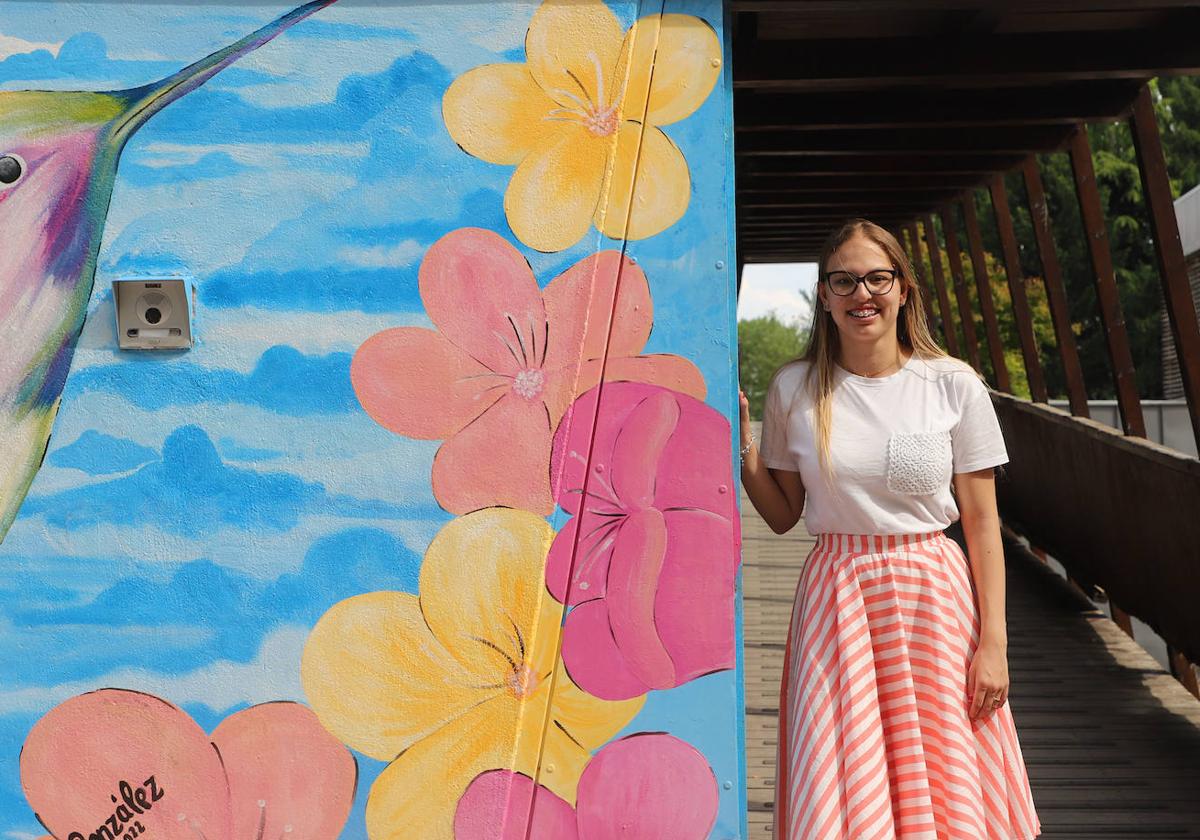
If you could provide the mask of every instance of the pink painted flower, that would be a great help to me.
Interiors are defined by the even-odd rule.
[[[564,625],[563,660],[569,674],[580,688],[604,699],[622,699],[679,685],[699,676],[734,667],[734,610],[739,531],[731,463],[731,424],[718,412],[691,397],[654,386],[630,383],[608,383],[581,396],[557,431],[553,451],[553,471],[563,476],[557,501],[574,516],[556,537],[547,560],[546,586],[557,599],[573,607]],[[573,414],[591,420],[601,391],[602,409],[591,441],[589,422],[568,423]]]
[[[321,840],[337,838],[350,812],[356,781],[356,763],[350,752],[320,726],[314,713],[300,704],[284,702],[262,704],[231,715],[209,737],[184,711],[159,698],[127,690],[105,689],[68,699],[42,717],[27,736],[20,758],[21,782],[30,805],[53,836],[144,836],[153,840],[239,840],[253,838]]]
[[[718,814],[717,782],[705,758],[694,747],[666,733],[643,733],[616,740],[596,753],[580,778],[576,808],[524,775],[505,770],[485,772],[475,779],[459,801],[454,824],[454,840],[618,840],[625,837],[640,840],[706,840]]]
[[[491,231],[466,227],[447,234],[429,249],[419,271],[420,292],[428,314],[437,329],[393,328],[374,335],[357,350],[350,373],[359,402],[375,421],[394,432],[413,438],[444,439],[432,466],[433,494],[445,509],[457,515],[490,506],[508,506],[545,515],[553,510],[550,471],[551,435],[576,394],[598,383],[603,363],[606,379],[653,382],[702,398],[705,390],[702,376],[692,362],[672,354],[640,355],[652,327],[652,307],[646,278],[638,266],[614,251],[599,252],[578,262],[540,291],[528,264],[516,249]]]

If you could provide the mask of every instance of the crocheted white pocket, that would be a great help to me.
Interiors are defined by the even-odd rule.
[[[909,495],[932,495],[949,483],[952,467],[952,455],[950,432],[936,432],[895,433],[889,438],[886,474],[886,485],[889,491]]]

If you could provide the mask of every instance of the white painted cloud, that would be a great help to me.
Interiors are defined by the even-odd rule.
[[[241,262],[253,245],[286,219],[290,223],[355,185],[355,177],[340,174],[297,172],[294,168],[278,167],[237,179],[232,201],[229,178],[137,187],[119,178],[105,226],[97,284],[114,278],[114,267],[130,256],[145,260],[162,254],[189,274],[200,277]]]
[[[515,9],[506,8],[504,13],[494,17],[478,14],[478,10],[469,10],[475,12],[457,22],[456,29],[470,42],[487,50],[501,53],[514,48],[523,47],[530,20],[537,7],[533,2],[522,6],[518,4]]]
[[[250,307],[214,310],[202,312],[198,338],[206,353],[214,356],[212,362],[198,362],[213,364],[218,361],[222,366],[246,372],[251,370],[265,350],[275,345],[288,345],[308,355],[320,355],[335,352],[353,352],[370,337],[383,330],[401,326],[433,326],[424,313],[393,313],[371,314],[354,311],[311,313],[279,311]]]
[[[22,562],[31,569],[39,558],[46,558],[58,568],[94,558],[98,546],[103,546],[104,555],[131,558],[142,577],[165,580],[182,564],[204,559],[263,581],[272,581],[284,574],[298,571],[309,548],[319,539],[352,527],[370,527],[389,533],[417,555],[423,555],[439,526],[427,520],[349,520],[326,516],[305,516],[289,531],[282,533],[223,527],[193,539],[167,533],[156,527],[103,525],[68,531],[50,527],[41,515],[18,519],[4,542],[6,555],[23,557]]]
[[[287,345],[307,355],[324,355],[335,352],[353,352],[372,335],[389,328],[403,326],[432,327],[424,313],[365,313],[353,310],[332,312],[293,312],[250,307],[239,308],[203,309],[196,313],[193,325],[196,345],[186,356],[187,361],[208,367],[230,369],[249,374],[267,348],[279,345]],[[112,364],[130,357],[131,351],[117,351],[115,317],[112,299],[94,300],[77,346],[71,370],[78,371],[91,366]]]
[[[12,55],[32,52],[36,50],[47,50],[57,57],[63,42],[52,43],[34,42],[0,32],[0,60]]]
[[[417,262],[424,252],[424,245],[413,239],[408,239],[393,245],[357,246],[344,246],[338,251],[337,258],[339,262],[370,268],[400,268],[407,267]]]
[[[222,660],[184,674],[166,675],[146,670],[126,668],[92,679],[53,686],[0,689],[0,714],[25,713],[40,713],[70,698],[102,687],[121,688],[148,693],[178,705],[203,704],[218,713],[239,704],[255,704],[279,700],[303,701],[304,695],[299,676],[299,663],[309,628],[291,625],[276,629],[265,637],[255,659],[245,664]]]
[[[284,416],[259,407],[228,403],[174,406],[153,410],[139,408],[118,395],[94,392],[76,396],[59,414],[51,450],[70,443],[88,428],[159,450],[166,437],[177,428],[191,424],[200,425],[215,443],[228,438],[241,447],[268,449],[281,453],[277,458],[253,464],[229,462],[233,465],[265,472],[280,471],[322,484],[328,493],[409,505],[430,501],[429,474],[439,441],[417,440],[396,435],[379,426],[365,414]],[[32,488],[33,494],[45,494],[94,481],[75,470],[55,468],[48,464],[42,469],[48,475]],[[54,482],[48,476],[63,477]]]
[[[349,40],[344,39],[293,37],[285,36],[241,59],[238,66],[273,76],[271,83],[244,86],[238,89],[238,95],[255,105],[267,107],[298,107],[333,102],[340,84],[350,73],[368,75],[381,72],[399,58],[412,53],[417,45],[408,38]],[[380,26],[382,16],[378,8],[357,13],[335,5],[319,12],[321,21],[329,23],[358,23],[369,26]],[[412,11],[405,7],[401,20],[391,19],[407,29]]]
[[[306,143],[225,143],[199,142],[195,144],[156,142],[147,145],[127,158],[143,166],[158,167],[192,165],[210,153],[224,153],[237,162],[244,165],[266,168],[292,167],[295,157],[338,157],[352,159],[364,159],[370,154],[370,144],[365,141],[360,143],[344,142]]]

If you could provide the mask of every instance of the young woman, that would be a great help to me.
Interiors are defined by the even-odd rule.
[[[776,786],[775,840],[1025,840],[1041,832],[1009,706],[1004,569],[993,469],[1009,460],[987,389],[971,368],[943,353],[931,337],[911,266],[894,236],[866,220],[854,220],[833,234],[820,257],[817,309],[806,355],[777,371],[766,397],[761,445],[751,436],[747,403],[742,395],[742,481],[755,508],[774,531],[783,534],[802,517],[817,541],[801,572],[785,655]],[[942,530],[961,517],[970,560]]]

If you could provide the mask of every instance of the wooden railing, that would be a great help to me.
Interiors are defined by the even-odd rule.
[[[1067,143],[1112,380],[1124,435],[1088,418],[1087,396],[1042,181],[1033,155],[1021,164],[1048,303],[1066,383],[1070,414],[1051,408],[1033,330],[1007,194],[1001,172],[989,184],[1018,339],[1033,402],[1013,397],[972,192],[938,209],[958,311],[952,311],[940,258],[941,248],[931,215],[913,220],[899,231],[916,265],[922,265],[922,245],[929,252],[932,278],[918,277],[947,349],[982,370],[976,315],[981,319],[997,406],[1013,460],[998,485],[1002,516],[1036,547],[1050,551],[1083,587],[1100,587],[1109,598],[1114,620],[1132,636],[1131,614],[1143,620],[1166,640],[1173,673],[1200,698],[1193,662],[1200,661],[1200,460],[1146,441],[1146,431],[1086,127],[1080,123]],[[1150,89],[1143,85],[1128,111],[1166,309],[1181,371],[1193,435],[1200,446],[1200,328],[1191,296]],[[972,313],[956,222],[961,212],[968,247],[980,310]]]

